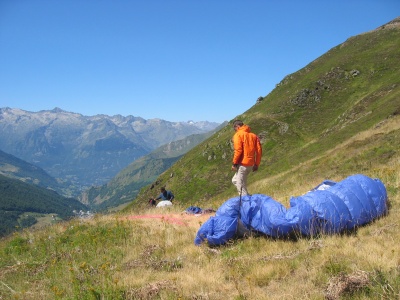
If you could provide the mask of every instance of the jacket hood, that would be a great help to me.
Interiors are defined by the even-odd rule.
[[[243,126],[239,127],[238,131],[242,131],[249,132],[251,131],[250,127],[247,125],[241,125]]]

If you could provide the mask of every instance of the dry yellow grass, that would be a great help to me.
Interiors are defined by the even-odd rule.
[[[110,275],[115,289],[124,290],[122,299],[325,299],[330,280],[331,286],[340,281],[339,274],[351,274],[362,271],[369,275],[372,285],[376,270],[387,275],[398,267],[400,263],[398,223],[398,214],[397,210],[371,224],[361,228],[355,234],[345,235],[323,236],[317,239],[301,239],[297,241],[273,240],[262,237],[250,237],[218,248],[198,247],[193,244],[194,237],[201,224],[208,219],[210,215],[198,217],[181,214],[178,207],[171,211],[143,210],[140,216],[163,216],[155,218],[128,219],[133,215],[100,216],[94,219],[79,221],[95,227],[105,223],[115,227],[119,221],[133,230],[122,249],[123,253],[121,260],[114,262]],[[19,283],[10,281],[12,270],[7,275],[6,268],[1,268],[0,280],[3,284],[0,290],[1,299],[49,299],[58,293],[54,289],[49,291],[49,283],[44,279],[32,282],[32,289],[21,291]],[[75,293],[65,285],[66,278],[50,278],[61,274],[55,270],[48,280],[56,283],[60,291],[57,299],[68,299]],[[62,234],[71,224],[53,225],[53,234]],[[394,208],[398,207],[399,200],[397,195],[392,201]],[[398,290],[389,295],[398,295]],[[4,286],[9,285],[13,292]],[[183,223],[175,223],[177,219]],[[26,276],[25,281],[31,280]],[[112,299],[105,297],[101,299]]]

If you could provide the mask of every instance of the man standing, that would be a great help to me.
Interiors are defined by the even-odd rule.
[[[233,124],[234,130],[236,131],[233,137],[234,151],[232,170],[236,172],[232,179],[232,183],[236,186],[239,195],[249,195],[247,188],[247,176],[252,171],[257,171],[261,160],[262,152],[261,144],[258,136],[250,131],[250,127],[246,125],[240,120],[235,120]]]

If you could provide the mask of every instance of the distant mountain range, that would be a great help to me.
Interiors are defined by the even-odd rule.
[[[204,134],[214,129],[221,124],[210,122],[171,122],[159,119],[146,120],[139,117],[117,115],[113,116],[102,115],[86,116],[77,113],[67,112],[58,108],[36,112],[30,112],[19,109],[6,107],[0,109],[0,150],[41,168],[51,176],[55,178],[64,195],[76,197],[84,190],[91,186],[99,186],[109,181],[120,171],[134,161],[160,146],[186,137],[193,134]]]

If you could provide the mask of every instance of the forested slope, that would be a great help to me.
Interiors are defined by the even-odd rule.
[[[25,183],[19,180],[13,179],[0,175],[0,236],[3,236],[13,231],[19,227],[27,227],[35,223],[34,218],[26,213],[31,213],[54,214],[63,219],[73,216],[73,210],[84,210],[88,208],[76,199],[62,197],[53,190],[46,189],[33,185]]]

